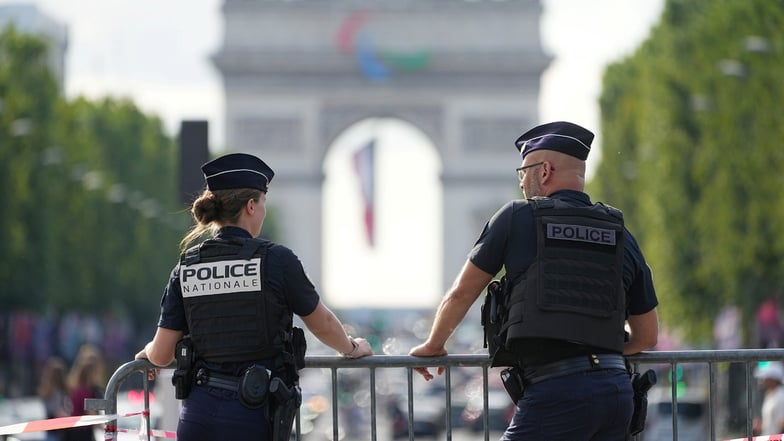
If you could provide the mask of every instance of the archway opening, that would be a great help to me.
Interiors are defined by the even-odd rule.
[[[334,141],[324,161],[325,181],[323,189],[323,246],[322,291],[329,305],[342,309],[361,308],[400,308],[409,309],[432,308],[441,296],[442,264],[442,215],[441,160],[431,141],[419,129],[407,122],[390,118],[371,118],[359,122],[348,128]]]

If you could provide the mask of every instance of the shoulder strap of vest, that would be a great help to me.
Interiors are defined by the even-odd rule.
[[[582,208],[580,207],[571,207],[558,200],[547,197],[542,197],[538,196],[527,199],[536,213],[536,210],[551,209],[559,207],[564,208]],[[623,214],[621,210],[601,202],[596,202],[593,207],[600,207],[604,210],[606,214],[616,218],[617,219],[623,221]]]
[[[623,220],[623,215],[622,211],[616,208],[601,202],[597,202],[597,205],[604,207],[608,214],[618,219]]]
[[[268,247],[271,242],[267,240],[261,239],[252,238],[254,239],[249,239],[244,242],[242,247],[238,253],[238,257],[247,260],[251,259],[257,252],[261,247]]]
[[[546,197],[537,196],[528,199],[534,211],[540,209],[547,209],[555,207],[555,202],[552,198]]]
[[[197,245],[190,248],[185,252],[183,257],[182,262],[187,265],[192,265],[200,262],[201,257],[200,252],[201,245]]]

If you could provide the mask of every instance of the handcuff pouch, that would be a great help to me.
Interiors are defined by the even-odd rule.
[[[270,371],[262,366],[257,365],[253,365],[244,372],[240,379],[238,390],[239,399],[242,404],[247,407],[253,409],[261,407],[265,405],[267,401],[267,394],[269,387]]]

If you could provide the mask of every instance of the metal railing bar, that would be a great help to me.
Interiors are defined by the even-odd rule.
[[[673,362],[671,365],[670,373],[671,377],[670,379],[671,387],[671,413],[673,433],[673,441],[678,441],[678,429],[677,418],[678,414],[677,391],[677,363]]]
[[[752,388],[750,387],[754,382],[752,376],[752,371],[750,368],[750,362],[746,360],[745,364],[746,378],[746,392],[747,390],[746,404],[748,409],[751,409],[753,402]],[[752,438],[753,418],[752,412],[746,412],[746,435],[749,440],[753,439]]]
[[[150,432],[152,428],[150,421],[150,406],[149,393],[144,393],[144,407],[145,413],[142,417],[145,421],[145,425],[147,433],[144,435],[147,441],[150,441]],[[149,370],[145,370],[143,377],[143,387],[145,391],[149,391],[149,376],[148,374]]]
[[[376,402],[376,368],[371,366],[370,371],[370,401],[371,423],[371,441],[377,441],[377,425]]]
[[[488,375],[488,368],[487,364],[482,366],[483,392],[483,405],[485,410],[489,410]],[[489,411],[484,411],[483,415],[484,435],[485,441],[489,441]]]
[[[441,366],[446,368],[446,405],[448,410],[445,418],[447,441],[452,441],[452,367],[470,367],[482,369],[482,387],[484,439],[488,441],[490,432],[488,382],[490,359],[486,354],[459,354],[432,358],[416,357],[405,355],[377,355],[354,360],[347,360],[338,356],[306,356],[305,368],[329,368],[332,380],[333,440],[341,439],[338,411],[338,369],[370,369],[370,395],[371,433],[372,441],[377,441],[378,418],[376,398],[377,368],[405,368],[407,372],[409,441],[414,441],[414,395],[413,380],[414,368]],[[724,350],[669,351],[645,352],[627,358],[634,371],[638,373],[642,364],[670,364],[672,377],[671,390],[673,429],[673,441],[678,440],[678,405],[676,373],[679,364],[690,363],[706,363],[709,368],[709,412],[710,438],[715,441],[717,434],[717,363],[743,363],[745,367],[746,407],[746,437],[752,437],[754,385],[753,373],[754,363],[761,361],[784,361],[784,349],[730,349]],[[86,402],[87,410],[101,410],[108,414],[116,414],[118,394],[121,384],[132,375],[139,373],[143,375],[145,418],[146,426],[150,429],[148,370],[157,368],[145,360],[133,360],[122,365],[113,373],[106,386],[104,399],[91,399]],[[302,439],[301,416],[298,412],[296,420],[296,439]],[[117,420],[107,422],[107,427],[116,427]],[[163,369],[175,369],[174,363]]]
[[[338,384],[337,367],[332,367],[331,369],[332,389],[331,393],[332,397],[332,409],[333,431],[333,440],[340,440],[339,435],[338,412],[338,397],[337,392],[338,388]]]
[[[715,412],[716,398],[716,367],[715,363],[711,362],[709,364],[709,424],[711,440],[716,440],[716,416]]]
[[[458,354],[435,357],[416,357],[405,355],[376,355],[351,360],[338,356],[323,356],[315,355],[306,357],[305,368],[329,368],[344,369],[378,367],[389,368],[411,368],[440,366],[463,367],[478,367],[491,364],[487,354]]]
[[[299,409],[298,410],[295,419],[295,432],[296,440],[300,440],[302,436],[301,427],[301,413]]]
[[[451,367],[447,366],[445,369],[445,400],[446,410],[445,414],[446,424],[446,441],[452,441],[452,432],[451,409],[451,373],[452,375]]]
[[[645,352],[626,357],[631,362],[637,362],[646,364],[657,363],[679,363],[700,362],[704,363],[713,362],[725,362],[770,361],[775,360],[784,361],[784,349],[730,349],[728,350],[705,350],[683,351],[659,351]]]
[[[407,378],[408,400],[408,421],[409,440],[414,441],[413,418],[414,420],[413,407],[413,369],[408,367],[407,372]]]

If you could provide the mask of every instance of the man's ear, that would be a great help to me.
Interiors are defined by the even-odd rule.
[[[548,179],[551,174],[552,167],[549,161],[545,161],[542,165],[542,171],[541,176],[544,183],[544,180]]]

